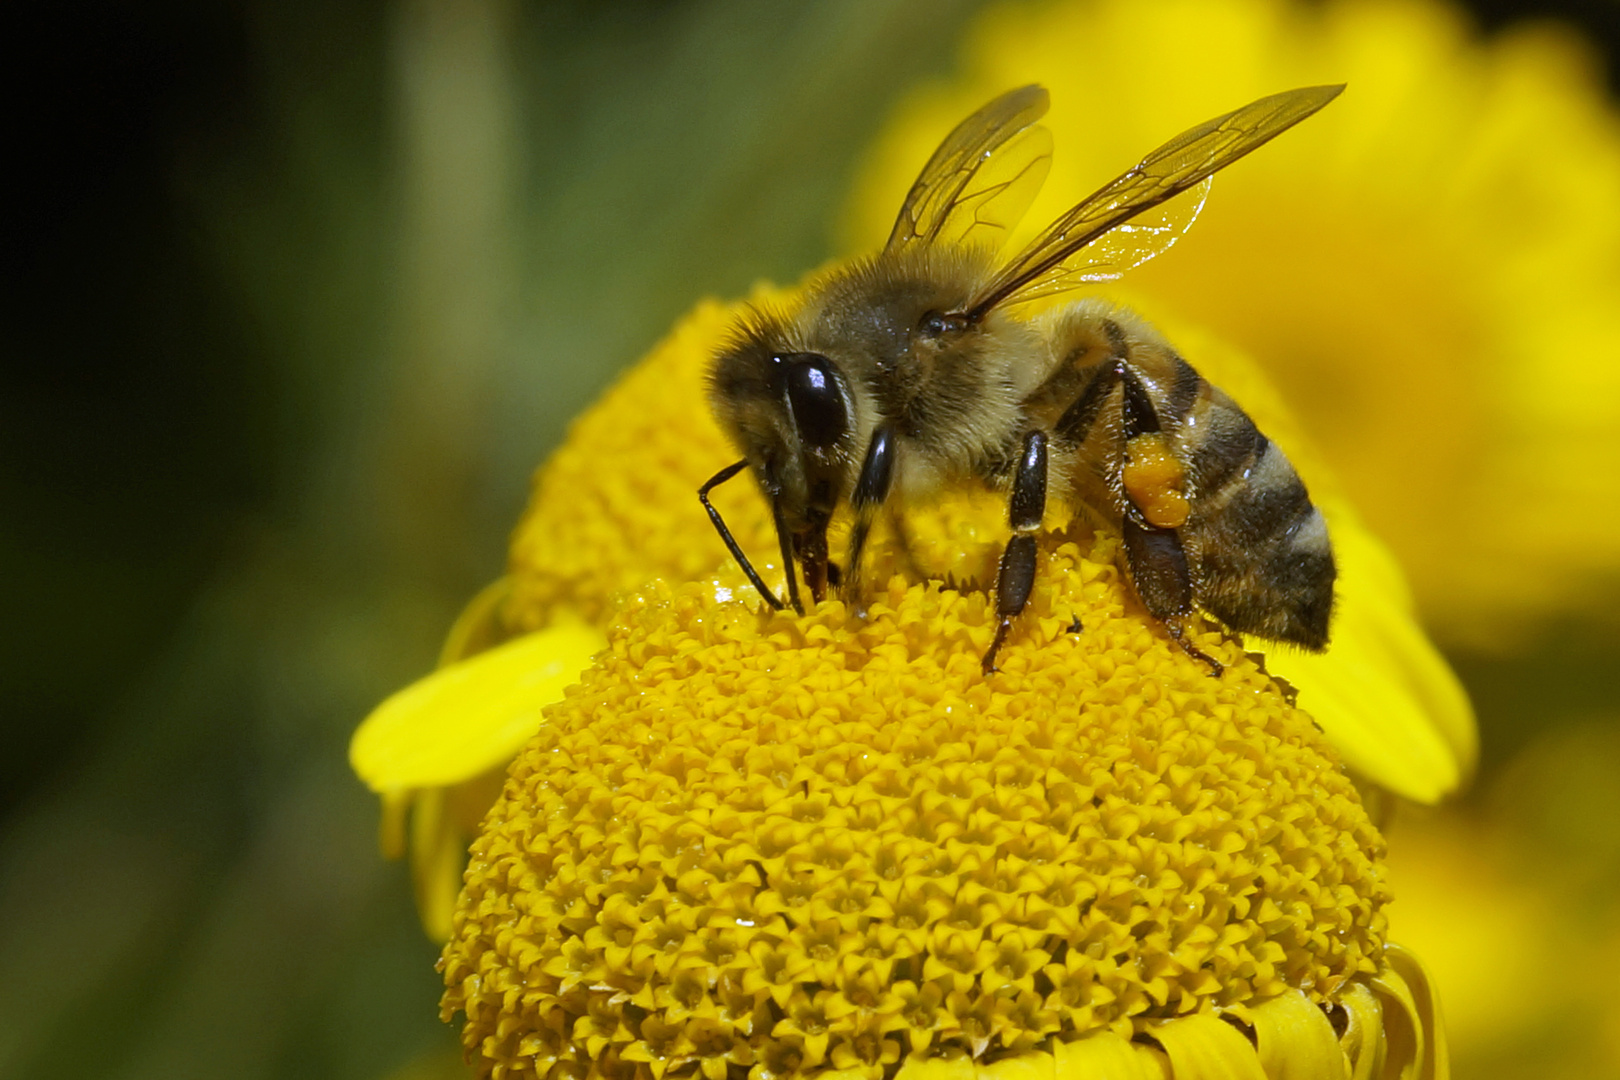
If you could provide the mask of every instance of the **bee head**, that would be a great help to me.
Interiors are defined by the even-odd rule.
[[[831,356],[786,346],[790,336],[763,319],[743,325],[738,335],[719,355],[711,376],[710,399],[717,419],[743,452],[771,507],[786,564],[800,563],[812,595],[818,600],[824,595],[830,572],[825,534],[834,511],[845,496],[857,464],[855,400],[848,376]]]

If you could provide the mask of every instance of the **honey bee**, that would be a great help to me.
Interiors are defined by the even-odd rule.
[[[1304,87],[1268,97],[1199,125],[1172,139],[1057,219],[1010,261],[996,262],[998,243],[1026,210],[1050,165],[1050,134],[1036,123],[1047,111],[1048,93],[1034,85],[1008,91],[969,116],[944,139],[910,189],[883,250],[821,275],[792,314],[753,309],[742,318],[711,367],[709,397],[717,419],[744,456],[702,485],[699,496],[732,555],[770,606],[785,606],[753,568],[707,497],[713,488],[749,468],[769,502],[786,572],[787,604],[802,612],[795,561],[815,601],[832,586],[859,608],[862,552],[878,511],[928,499],[946,485],[970,480],[1007,494],[1012,535],[1002,552],[995,589],[998,627],[981,664],[987,676],[1032,590],[1037,571],[1037,541],[1050,493],[1073,509],[1118,528],[1128,577],[1147,611],[1217,676],[1222,666],[1185,639],[1187,620],[1200,609],[1231,629],[1319,650],[1327,644],[1336,570],[1324,520],[1289,461],[1228,396],[1208,382],[1141,318],[1090,298],[1030,319],[1009,311],[1020,303],[1117,274],[1169,248],[1196,216],[1214,174],[1325,106],[1344,86]],[[827,530],[834,515],[847,505],[852,519],[843,570],[829,560]]]

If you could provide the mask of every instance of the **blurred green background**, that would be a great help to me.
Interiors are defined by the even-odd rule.
[[[683,2],[101,3],[7,9],[0,37],[17,141],[8,216],[0,388],[0,1000],[0,1077],[380,1077],[454,1040],[436,1018],[435,950],[419,931],[404,868],[376,856],[376,803],[347,770],[347,737],[372,703],[427,669],[460,602],[499,573],[530,473],[578,410],[701,294],[736,295],[760,278],[788,281],[831,254],[832,219],[863,147],[908,85],[949,71],[968,0],[835,0],[817,5],[711,0]],[[1614,722],[1620,648],[1614,626],[1565,621],[1513,657],[1452,655],[1479,706],[1485,763],[1465,812],[1522,817],[1524,844],[1578,843],[1591,813],[1620,812]],[[1620,4],[1474,3],[1486,31],[1529,15],[1562,17],[1607,51],[1614,89]],[[1562,752],[1598,770],[1572,809],[1533,784],[1538,762]],[[1620,885],[1620,852],[1608,853],[1598,883]]]

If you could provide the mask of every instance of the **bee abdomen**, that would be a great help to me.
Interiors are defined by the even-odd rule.
[[[1232,629],[1319,650],[1326,645],[1336,571],[1325,523],[1290,461],[1234,404],[1212,410],[1204,444],[1191,455],[1191,469],[1203,512],[1190,523],[1196,536],[1200,564],[1197,572],[1199,603]]]

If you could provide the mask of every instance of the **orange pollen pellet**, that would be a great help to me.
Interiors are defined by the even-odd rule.
[[[1131,438],[1127,444],[1127,460],[1122,473],[1123,486],[1134,504],[1150,524],[1158,528],[1178,528],[1188,519],[1190,508],[1184,491],[1185,471],[1183,465],[1169,450],[1161,432],[1150,432]]]

